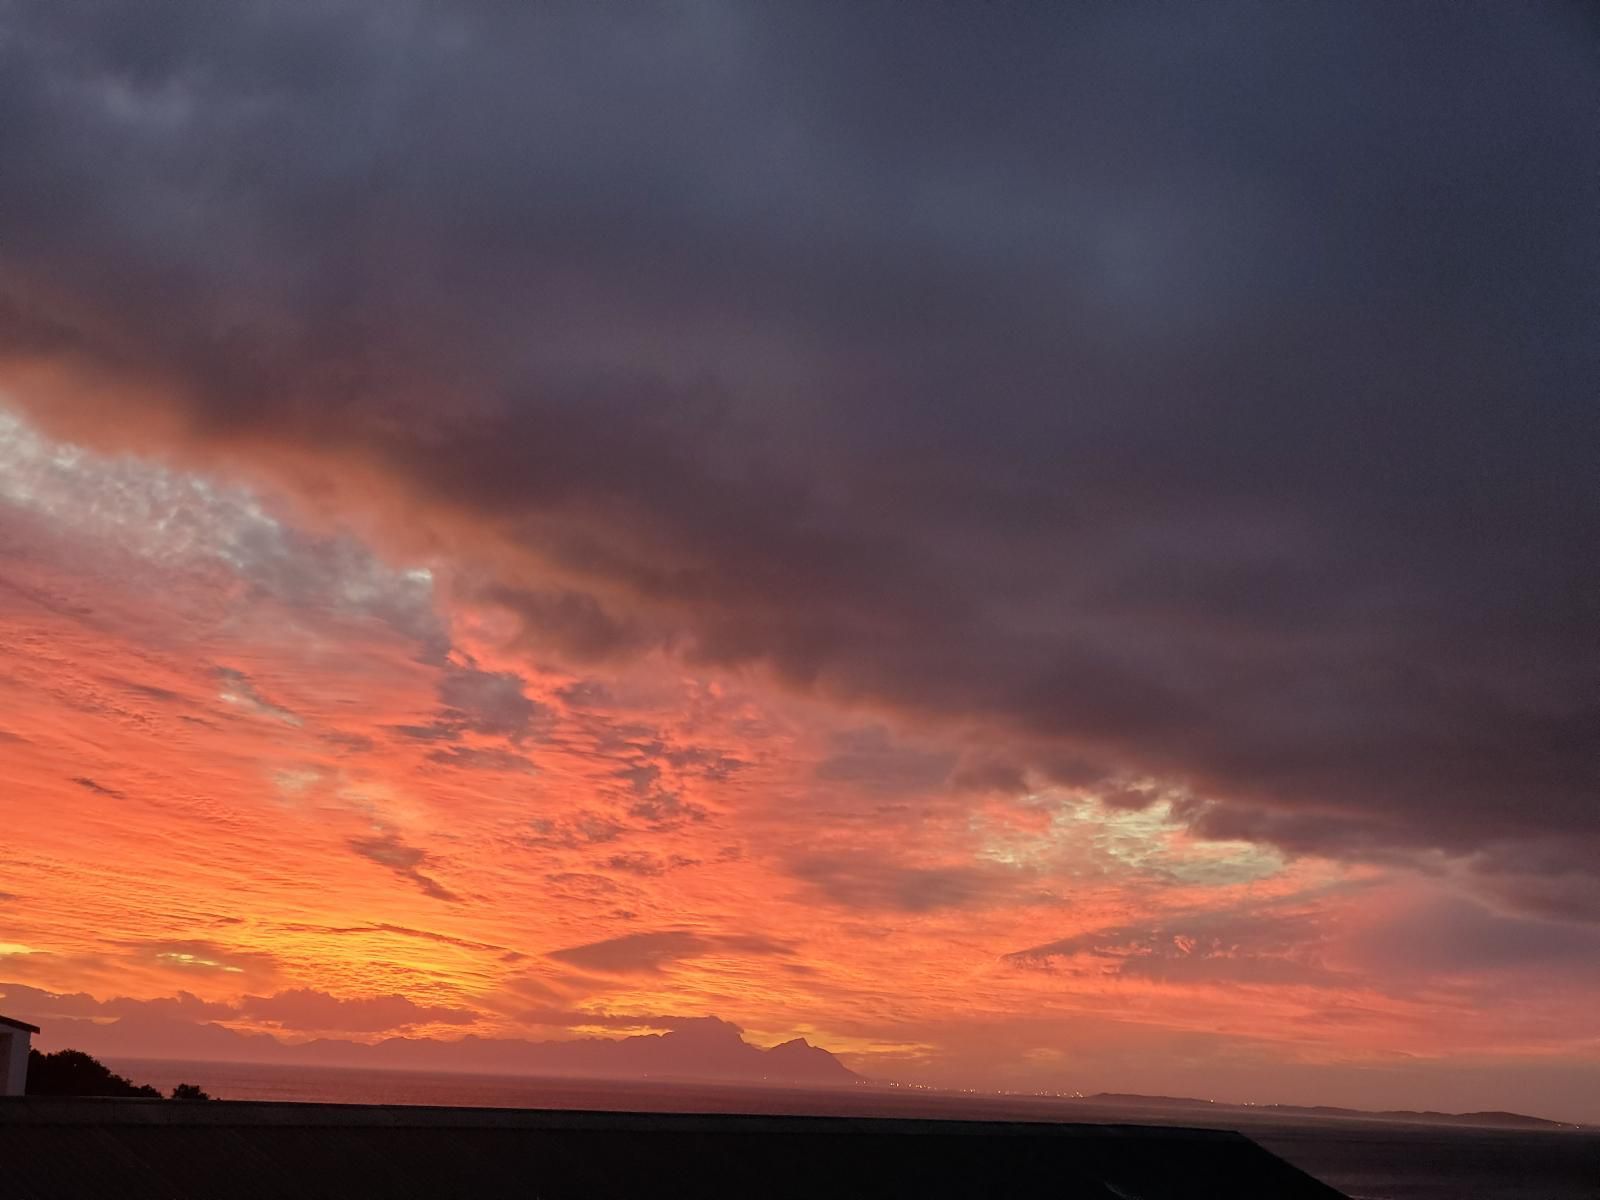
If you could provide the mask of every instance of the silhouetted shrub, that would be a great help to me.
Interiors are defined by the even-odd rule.
[[[174,1100],[210,1100],[211,1098],[206,1092],[196,1085],[185,1083],[180,1083],[173,1088],[170,1098]]]
[[[30,1051],[26,1087],[26,1094],[46,1096],[107,1097],[145,1097],[161,1099],[161,1092],[148,1085],[137,1085],[112,1071],[90,1055],[78,1050],[67,1049],[47,1054],[34,1049]]]

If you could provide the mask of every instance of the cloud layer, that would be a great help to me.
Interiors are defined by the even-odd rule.
[[[20,399],[62,427],[275,473],[325,509],[366,514],[382,538],[449,557],[465,590],[511,609],[540,641],[588,659],[668,646],[703,664],[763,663],[788,682],[928,719],[993,727],[1021,766],[1181,780],[1205,803],[1203,830],[1359,855],[1394,846],[1484,853],[1488,879],[1537,867],[1553,884],[1511,893],[1547,909],[1594,913],[1596,676],[1581,646],[1596,617],[1593,315],[1598,305],[1593,67],[1568,9],[1354,8],[1317,14],[1118,6],[921,19],[872,3],[842,19],[784,5],[761,19],[735,6],[421,10],[402,22],[383,4],[313,12],[167,3],[132,19],[95,6],[18,5],[5,20],[0,115],[26,153],[1,183],[5,368]],[[487,676],[445,680],[439,730],[531,728]]]
[[[1595,978],[1582,967],[1600,911],[1597,423],[1600,76],[1578,6],[991,5],[920,12],[870,0],[840,12],[796,4],[333,6],[12,3],[0,24],[0,195],[0,791],[18,799],[0,852],[1,960],[32,987],[221,1005],[259,1033],[312,1015],[354,1035],[403,1017],[517,1035],[523,1015],[732,1017],[775,1040],[809,1032],[913,1076],[1139,1069],[1141,1044],[1215,1067],[1344,1061],[1593,1061]]]

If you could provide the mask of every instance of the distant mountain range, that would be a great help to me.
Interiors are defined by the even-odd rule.
[[[679,1020],[670,1032],[612,1039],[594,1037],[555,1041],[467,1036],[455,1040],[391,1037],[372,1044],[329,1038],[293,1044],[266,1033],[240,1033],[215,1022],[199,1023],[163,1017],[128,1016],[110,1022],[54,1017],[47,1024],[49,1048],[74,1047],[102,1057],[382,1068],[423,1071],[614,1079],[693,1080],[823,1086],[855,1085],[870,1082],[843,1065],[832,1053],[799,1038],[766,1048],[747,1042],[738,1026],[714,1017]],[[1229,1105],[1198,1098],[1118,1093],[1099,1093],[1061,1099],[1062,1104],[1166,1110],[1221,1110],[1261,1116],[1341,1118],[1540,1129],[1577,1128],[1569,1124],[1506,1111],[1456,1113],[1404,1110],[1373,1111],[1329,1106]]]
[[[371,1067],[451,1072],[569,1076],[627,1079],[662,1078],[820,1085],[854,1084],[862,1080],[826,1050],[798,1038],[766,1049],[745,1041],[740,1027],[713,1017],[681,1020],[671,1032],[624,1037],[541,1041],[468,1035],[457,1040],[393,1037],[371,1044],[331,1038],[291,1044],[265,1033],[240,1033],[215,1023],[197,1023],[160,1018],[127,1017],[107,1023],[57,1018],[48,1027],[50,1045],[81,1049],[100,1056]]]
[[[1261,1114],[1418,1122],[1436,1124],[1490,1125],[1529,1128],[1576,1128],[1570,1124],[1511,1112],[1493,1111],[1449,1113],[1426,1110],[1364,1110],[1330,1106],[1300,1106],[1279,1104],[1247,1105],[1224,1104],[1197,1098],[1114,1093],[1098,1093],[1074,1098],[1078,1102],[1133,1107],[1227,1109]]]

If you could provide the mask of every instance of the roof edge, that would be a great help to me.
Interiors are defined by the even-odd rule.
[[[1247,1143],[1249,1139],[1234,1131],[1161,1126],[923,1118],[527,1109],[222,1100],[194,1104],[141,1098],[28,1097],[0,1098],[0,1128],[15,1124],[69,1126],[169,1125],[244,1128],[252,1127],[541,1130],[550,1132],[773,1133],[912,1135],[924,1134],[1047,1137],[1090,1141]]]

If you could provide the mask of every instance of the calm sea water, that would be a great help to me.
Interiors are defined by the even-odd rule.
[[[220,1099],[491,1107],[972,1118],[1166,1124],[1238,1129],[1289,1161],[1358,1200],[1600,1200],[1600,1134],[1412,1124],[1331,1118],[1286,1119],[1234,1109],[1139,1107],[1052,1098],[893,1091],[875,1088],[824,1090],[660,1082],[618,1082],[275,1065],[114,1060],[113,1067],[134,1080],[168,1090],[178,1082],[196,1083]]]

